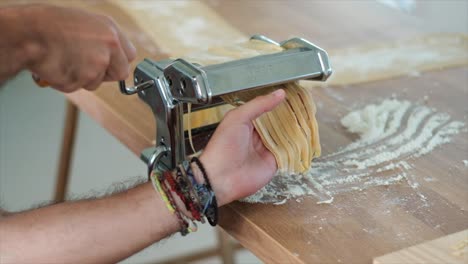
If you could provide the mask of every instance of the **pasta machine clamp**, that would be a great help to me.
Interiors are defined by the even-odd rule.
[[[156,146],[143,151],[141,157],[148,165],[149,171],[156,169],[164,170],[173,168],[185,159],[186,155],[183,115],[186,110],[186,104],[192,103],[192,112],[221,104],[220,96],[239,91],[275,85],[302,79],[324,81],[331,75],[332,71],[326,51],[301,38],[294,38],[278,43],[262,35],[255,35],[250,38],[280,46],[285,49],[281,52],[217,64],[204,66],[189,62],[183,59],[155,61],[147,58],[138,64],[134,72],[134,87],[127,87],[124,80],[119,82],[121,92],[128,95],[137,93],[141,100],[148,104],[153,112],[156,122]]]

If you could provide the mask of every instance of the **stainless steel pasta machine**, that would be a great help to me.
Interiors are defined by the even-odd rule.
[[[156,145],[143,151],[141,157],[148,165],[148,169],[172,169],[186,158],[186,141],[187,137],[183,125],[183,115],[187,110],[187,103],[193,104],[192,112],[222,104],[221,96],[227,94],[244,90],[265,87],[302,79],[324,81],[331,75],[332,71],[326,51],[301,38],[294,38],[278,43],[262,35],[255,35],[250,38],[263,41],[285,48],[281,52],[212,65],[201,65],[189,62],[183,59],[155,61],[146,59],[139,63],[134,72],[134,87],[127,87],[124,81],[120,81],[119,85],[122,93],[129,95],[136,93],[153,111],[156,122]],[[194,137],[198,134],[206,134],[206,143],[210,131],[214,131],[216,124],[192,130]]]

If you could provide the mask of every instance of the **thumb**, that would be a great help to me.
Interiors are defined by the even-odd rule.
[[[283,89],[279,89],[267,95],[259,96],[254,99],[235,109],[236,113],[236,117],[242,122],[246,122],[249,123],[257,118],[264,113],[272,110],[284,100],[285,96],[285,92]]]

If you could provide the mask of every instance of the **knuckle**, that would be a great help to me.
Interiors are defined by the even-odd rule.
[[[108,64],[109,64],[109,60],[110,60],[108,56],[95,56],[94,58],[94,62],[92,63],[98,67],[107,68]]]
[[[106,35],[105,33],[104,40],[111,48],[118,47],[120,46],[120,41],[118,33],[116,29],[112,27],[110,27],[109,26],[108,31]]]
[[[91,81],[97,78],[98,74],[97,71],[93,70],[87,70],[89,71],[85,71],[82,76],[82,81],[86,82],[87,81]]]
[[[98,15],[101,19],[103,22],[102,24],[105,30],[107,31],[105,36],[107,37],[112,36],[118,36],[117,27],[117,25],[115,21],[111,16],[107,15]]]

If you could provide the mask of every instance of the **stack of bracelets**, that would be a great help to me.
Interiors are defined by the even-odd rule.
[[[216,226],[218,219],[218,208],[216,198],[211,186],[205,170],[201,162],[197,157],[193,157],[190,162],[185,161],[172,171],[166,171],[162,172],[156,169],[151,172],[150,177],[154,187],[161,196],[170,212],[176,215],[179,221],[180,227],[180,233],[184,236],[189,233],[197,231],[196,221],[203,223],[205,222],[204,217],[212,226]],[[200,183],[196,181],[193,171],[196,168],[203,176],[205,183]],[[186,210],[181,210],[177,205],[176,198],[179,198]]]

